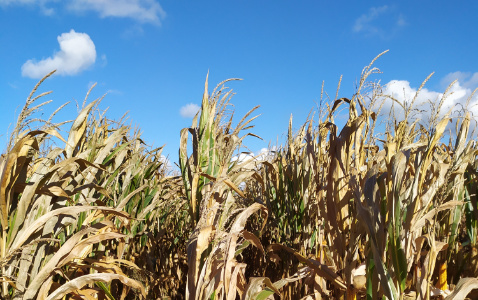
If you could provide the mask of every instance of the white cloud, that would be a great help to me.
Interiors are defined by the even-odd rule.
[[[242,163],[254,159],[258,162],[269,160],[275,156],[278,149],[275,145],[271,148],[263,148],[259,150],[260,151],[254,153],[252,152],[242,152],[232,158],[231,161],[238,161],[238,163]]]
[[[259,160],[263,161],[268,160],[273,157],[275,156],[277,150],[278,150],[276,146],[271,147],[273,148],[263,148],[255,155],[257,156]]]
[[[478,72],[473,73],[469,72],[462,72],[458,71],[456,72],[450,73],[444,77],[441,81],[441,84],[443,88],[445,88],[455,80],[458,80],[461,86],[465,88],[472,89],[472,90],[478,87]]]
[[[388,38],[396,32],[407,24],[405,16],[401,13],[397,13],[393,6],[384,5],[379,7],[371,7],[367,13],[363,14],[355,20],[355,22],[351,30],[356,33],[362,33],[368,35],[374,35],[378,36],[382,38]]]
[[[86,33],[78,33],[72,30],[70,32],[64,33],[57,37],[58,42],[61,50],[53,54],[53,56],[39,61],[29,60],[22,65],[22,75],[31,78],[41,78],[53,70],[57,70],[56,74],[63,75],[74,75],[88,68],[95,63],[96,57],[96,51],[94,43]]]
[[[243,152],[236,156],[232,157],[231,161],[234,162],[234,161],[238,161],[238,163],[242,163],[250,160],[254,158],[254,153],[250,152]]]
[[[89,12],[90,11],[95,12],[102,18],[110,17],[123,18],[128,18],[133,19],[141,23],[150,23],[159,25],[166,16],[166,14],[157,0],[0,0],[0,6],[5,7],[11,5],[15,5],[34,6],[39,7],[43,14],[48,15],[53,15],[56,11],[50,6],[46,5],[53,3],[60,3],[57,5],[64,5],[69,11],[77,13]]]
[[[451,117],[458,117],[461,113],[461,108],[466,108],[472,112],[473,116],[478,117],[478,95],[476,92],[470,101],[468,107],[465,107],[467,101],[471,95],[474,88],[478,87],[478,73],[468,75],[468,77],[461,77],[461,82],[459,76],[464,74],[460,72],[455,72],[447,75],[442,81],[450,83],[455,79],[459,79],[449,90],[444,100],[440,113],[441,118],[451,110]],[[444,96],[443,92],[439,92],[423,88],[418,95],[414,103],[414,107],[418,110],[413,112],[413,117],[420,119],[426,122],[431,116],[433,112],[432,107],[432,102],[436,107]],[[383,94],[390,95],[403,104],[406,102],[410,104],[417,92],[417,88],[411,87],[410,82],[403,80],[392,80],[383,87]],[[398,104],[394,104],[394,112],[398,120],[402,119],[404,115],[404,111]],[[392,101],[387,99],[381,112],[386,114],[392,109]],[[469,80],[463,81],[463,78],[470,78]]]
[[[72,11],[76,12],[93,11],[99,14],[101,18],[110,17],[121,17],[134,19],[142,23],[147,23],[160,24],[161,21],[166,15],[164,11],[158,2],[154,0],[71,0],[68,5],[68,8]]]
[[[193,118],[200,109],[201,108],[197,105],[193,103],[190,103],[180,108],[180,115],[185,118]]]

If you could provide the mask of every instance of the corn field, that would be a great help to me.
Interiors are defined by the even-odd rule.
[[[372,65],[379,56],[363,69],[355,93],[349,98],[328,98],[323,91],[318,110],[301,125],[295,128],[291,117],[285,143],[255,157],[239,159],[248,139],[259,138],[252,132],[257,106],[238,121],[234,120],[231,108],[232,90],[225,86],[230,80],[222,81],[210,94],[207,78],[200,111],[189,126],[179,132],[180,146],[176,170],[162,155],[162,148],[151,149],[141,138],[140,134],[122,121],[109,120],[98,107],[102,99],[90,100],[87,95],[75,120],[70,123],[52,123],[56,110],[48,120],[37,119],[35,114],[49,102],[40,102],[49,92],[37,95],[37,89],[50,73],[35,86],[18,118],[0,161],[0,249],[0,299],[384,299],[478,299],[478,247],[477,243],[478,219],[478,149],[473,116],[464,108],[458,118],[440,110],[443,100],[435,104],[432,118],[425,120],[414,119],[415,99],[403,104],[384,94],[379,83],[370,81],[369,76],[380,71]],[[401,118],[382,110],[384,101],[392,101],[403,113]],[[335,120],[348,113],[348,118],[341,129]]]

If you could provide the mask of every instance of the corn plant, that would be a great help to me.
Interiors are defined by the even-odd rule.
[[[2,229],[1,244],[1,258],[2,298],[23,299],[62,299],[66,294],[87,295],[110,295],[109,289],[105,284],[118,279],[124,286],[136,288],[145,296],[144,287],[138,282],[127,277],[122,271],[117,261],[107,252],[101,256],[95,250],[99,243],[116,240],[116,247],[124,243],[125,235],[120,232],[122,227],[127,226],[131,218],[127,213],[102,205],[96,205],[87,195],[99,196],[104,191],[96,182],[95,175],[103,170],[101,165],[89,161],[86,153],[80,153],[86,141],[88,117],[92,108],[99,100],[94,101],[83,108],[73,123],[66,140],[57,132],[58,124],[51,124],[49,119],[40,130],[20,131],[30,123],[28,116],[44,104],[31,108],[35,101],[48,92],[32,98],[43,78],[37,85],[28,98],[11,138],[10,146],[2,157],[1,162],[0,224]],[[38,153],[49,136],[54,136],[65,143],[65,148],[53,147],[43,156]]]

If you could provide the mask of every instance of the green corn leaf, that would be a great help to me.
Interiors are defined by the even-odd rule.
[[[465,209],[466,227],[467,233],[470,239],[472,245],[476,245],[476,241],[477,237],[476,238],[477,230],[477,221],[474,214],[474,209],[473,204],[472,204],[470,195],[467,188],[465,188],[465,196],[464,200],[465,204],[464,203]]]
[[[374,293],[373,288],[373,275],[375,266],[373,256],[372,258],[373,253],[370,253],[369,257],[366,261],[366,288],[367,300],[372,300],[373,298]]]
[[[106,283],[100,282],[95,282],[95,284],[103,290],[108,298],[111,300],[115,300],[114,296],[111,294],[110,289],[104,284]]]

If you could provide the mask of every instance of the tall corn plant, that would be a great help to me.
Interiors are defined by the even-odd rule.
[[[315,174],[313,158],[315,158],[313,140],[315,134],[312,130],[312,121],[306,123],[300,128],[298,133],[294,136],[292,130],[292,117],[289,124],[288,138],[288,142],[285,149],[279,149],[270,162],[266,160],[262,163],[263,177],[266,184],[265,189],[265,194],[256,196],[262,196],[264,203],[267,203],[270,208],[279,230],[278,242],[283,242],[292,247],[299,247],[303,253],[310,245],[301,243],[304,241],[309,241],[312,235],[316,234],[316,228],[310,227],[314,218],[314,214],[318,211],[312,209],[310,200],[314,198],[315,192],[313,183]],[[311,244],[316,244],[313,240]]]
[[[7,151],[2,157],[0,164],[1,170],[0,205],[2,236],[1,235],[2,298],[27,299],[62,299],[66,294],[87,295],[111,295],[106,284],[114,280],[119,280],[126,286],[138,289],[145,295],[144,287],[136,281],[128,278],[121,270],[115,260],[103,259],[95,253],[94,246],[101,242],[119,240],[116,245],[121,245],[124,236],[113,223],[128,224],[130,218],[128,214],[103,205],[95,205],[90,198],[85,197],[90,190],[96,197],[104,191],[96,184],[95,174],[104,169],[98,164],[88,161],[87,155],[80,155],[79,151],[86,140],[87,117],[97,100],[86,106],[73,123],[67,141],[56,130],[57,126],[48,120],[41,130],[20,132],[32,119],[28,119],[33,112],[44,104],[30,107],[36,100],[47,93],[32,97],[45,76],[35,87],[20,115]],[[46,154],[40,156],[40,150],[49,136],[53,136],[66,143],[64,148],[45,148]],[[96,274],[88,274],[95,269]],[[78,218],[83,213],[84,219]]]
[[[114,151],[108,151],[106,156],[98,156],[107,171],[100,179],[101,185],[111,197],[104,200],[107,205],[126,212],[133,218],[129,226],[122,231],[127,235],[126,247],[118,248],[118,256],[137,264],[142,270],[130,270],[130,275],[142,281],[148,286],[148,298],[177,295],[175,291],[185,287],[185,273],[186,262],[184,245],[190,233],[190,219],[186,209],[186,201],[181,197],[182,191],[181,177],[177,176],[169,176],[167,168],[167,161],[162,155],[162,148],[150,149],[142,141],[138,132],[131,137],[125,135],[129,130],[124,130],[122,135],[116,136]]]
[[[354,176],[351,181],[357,205],[359,220],[366,230],[368,240],[367,279],[368,297],[373,298],[380,291],[390,299],[397,299],[404,296],[405,291],[414,291],[419,299],[427,299],[438,292],[445,293],[447,288],[446,264],[438,270],[439,279],[435,286],[430,284],[435,281],[434,277],[435,265],[439,263],[439,253],[451,245],[449,237],[451,232],[442,231],[440,221],[442,215],[461,208],[464,185],[463,172],[472,161],[475,153],[471,144],[466,142],[469,123],[466,116],[457,135],[456,143],[447,150],[440,142],[446,127],[450,120],[447,114],[441,121],[438,115],[443,102],[448,94],[448,88],[436,110],[435,121],[427,132],[424,128],[416,130],[417,120],[411,122],[408,118],[417,95],[412,99],[410,107],[405,105],[405,120],[395,123],[395,135],[388,134],[384,146],[372,168],[368,168],[364,177]],[[421,253],[422,247],[427,250]],[[418,91],[423,87],[428,77]],[[458,221],[456,218],[454,230]]]
[[[466,116],[457,135],[456,143],[447,149],[440,141],[450,119],[447,114],[441,121],[436,115],[437,121],[430,130],[416,130],[416,122],[409,122],[408,117],[411,107],[405,111],[405,119],[395,127],[395,136],[388,135],[383,152],[384,163],[369,170],[364,180],[365,186],[356,191],[357,200],[361,199],[362,205],[359,206],[359,216],[365,227],[370,239],[370,251],[374,261],[369,261],[370,271],[375,267],[375,272],[381,279],[381,287],[389,299],[398,299],[407,290],[414,290],[419,299],[427,299],[433,294],[447,289],[446,263],[440,262],[439,281],[433,286],[435,266],[438,262],[439,252],[444,251],[453,244],[451,231],[442,230],[444,224],[438,221],[455,210],[461,210],[465,186],[463,176],[464,172],[473,161],[474,154],[473,143],[466,143],[469,121]],[[372,274],[368,274],[370,279],[370,297],[378,290],[377,281],[373,282]],[[454,231],[460,221],[455,218],[451,223]],[[447,94],[447,90],[438,106],[437,114]],[[380,228],[388,228],[388,232],[383,232]],[[422,247],[427,250],[421,253]]]
[[[356,207],[349,184],[352,177],[362,171],[373,145],[365,145],[366,141],[372,134],[375,117],[366,107],[360,92],[366,82],[367,77],[378,70],[372,67],[373,62],[364,70],[357,92],[351,100],[346,98],[335,99],[324,114],[320,114],[317,127],[313,127],[313,121],[307,121],[294,136],[292,132],[292,125],[290,120],[287,146],[278,151],[277,158],[262,164],[263,176],[266,188],[267,202],[279,231],[271,236],[282,244],[272,244],[269,249],[275,252],[283,250],[293,254],[301,264],[305,264],[314,270],[314,276],[325,278],[316,280],[317,284],[312,284],[309,290],[319,294],[341,297],[352,283],[352,272],[361,262],[358,256],[363,244],[365,233],[360,227],[355,213]],[[334,116],[344,103],[349,105],[349,119],[340,132],[334,122]],[[330,289],[326,282],[333,282],[334,288]],[[298,264],[289,271],[294,272],[298,270]],[[317,259],[307,260],[308,255],[312,255]],[[284,262],[284,266],[293,266]],[[290,274],[281,274],[284,278]]]
[[[116,228],[124,235],[124,242],[117,246],[113,241],[94,249],[99,252],[108,252],[114,255],[121,264],[126,275],[145,284],[148,298],[177,295],[174,290],[184,289],[185,283],[184,271],[186,264],[184,243],[189,235],[189,219],[185,211],[185,201],[179,196],[181,191],[180,177],[167,175],[167,159],[162,156],[162,147],[152,149],[145,145],[138,130],[130,136],[131,129],[122,122],[113,122],[101,114],[96,118],[92,116],[87,127],[88,136],[84,143],[77,150],[79,156],[87,157],[88,161],[101,166],[103,169],[89,175],[101,191],[99,195],[94,189],[82,191],[86,199],[94,200],[97,205],[105,205],[127,214],[131,219],[125,227],[123,222],[115,222]],[[116,284],[108,287],[117,290],[121,287]]]
[[[233,160],[234,152],[239,149],[245,137],[252,134],[238,135],[244,130],[251,128],[249,124],[255,117],[247,119],[257,107],[248,112],[233,129],[232,124],[232,116],[225,119],[231,95],[231,90],[226,91],[222,83],[209,95],[206,81],[199,122],[194,118],[192,127],[181,131],[180,166],[191,215],[196,225],[188,244],[188,279],[186,297],[190,299],[235,299],[237,295],[247,295],[247,279],[245,275],[246,264],[238,261],[236,257],[247,245],[251,244],[263,251],[262,245],[256,235],[245,229],[247,219],[256,212],[261,212],[264,221],[267,220],[267,211],[264,205],[258,203],[248,204],[252,201],[246,198],[239,185],[255,173],[255,165],[254,160],[242,162]],[[187,155],[187,143],[190,132],[192,143],[192,156]]]

